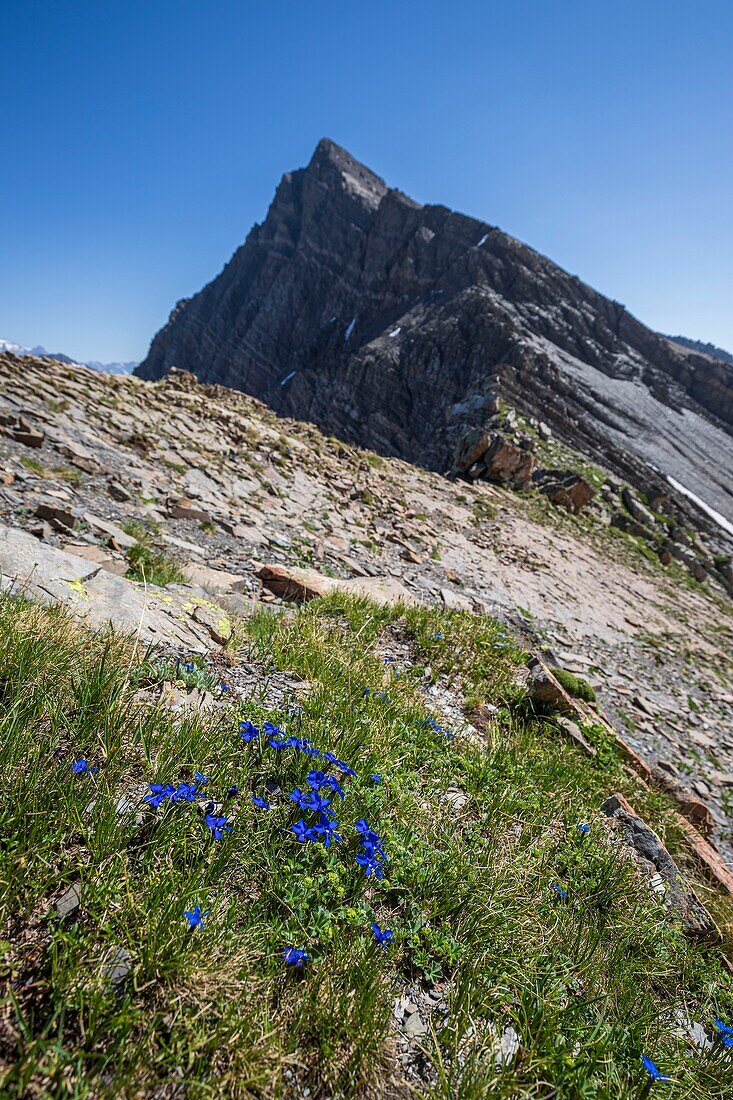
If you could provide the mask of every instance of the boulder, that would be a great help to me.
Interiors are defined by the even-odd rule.
[[[489,480],[508,485],[515,488],[525,488],[530,483],[535,466],[535,460],[531,452],[525,450],[511,442],[501,435],[495,435],[491,440],[488,448],[484,454],[482,460],[486,467],[485,477]]]
[[[256,572],[264,587],[281,598],[301,602],[320,597],[324,597],[338,591],[353,595],[366,597],[381,605],[392,605],[396,603],[418,604],[418,600],[396,578],[363,577],[351,579],[331,578],[311,569],[271,564],[259,566]]]
[[[474,428],[466,432],[458,442],[454,459],[454,468],[459,474],[464,474],[479,461],[489,447],[490,441],[490,435],[483,429]]]

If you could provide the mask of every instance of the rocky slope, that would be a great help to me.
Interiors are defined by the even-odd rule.
[[[281,419],[256,400],[175,371],[153,385],[133,377],[109,377],[71,364],[6,355],[0,358],[0,547],[1,586],[52,602],[61,600],[99,626],[109,620],[149,641],[206,650],[227,640],[229,617],[291,593],[291,586],[344,584],[387,600],[397,597],[451,608],[491,612],[555,664],[588,678],[618,729],[664,783],[683,782],[707,808],[720,849],[733,859],[733,702],[730,655],[733,632],[726,595],[710,571],[700,586],[674,560],[667,566],[642,552],[636,535],[610,523],[614,482],[598,470],[601,491],[580,514],[553,504],[550,496],[476,482],[462,482],[326,438],[314,426]],[[143,525],[163,552],[180,560],[185,579],[164,587],[136,585],[124,574]],[[292,578],[293,567],[313,567],[318,575]],[[554,456],[572,463],[578,458],[564,451]]]
[[[561,438],[648,492],[667,474],[728,519],[733,519],[733,370],[730,365],[674,344],[637,321],[628,311],[501,230],[441,206],[423,206],[395,190],[332,142],[323,140],[306,168],[284,175],[263,225],[256,225],[218,277],[190,299],[179,302],[137,372],[145,379],[160,379],[173,365],[192,372],[201,380],[243,389],[284,414],[310,420],[341,438],[439,470],[449,467],[457,444],[467,430],[481,428],[496,396],[545,422]]]

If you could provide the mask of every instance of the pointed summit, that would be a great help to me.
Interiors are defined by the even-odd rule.
[[[328,138],[323,137],[318,143],[306,169],[306,173],[324,178],[336,171],[350,191],[375,209],[389,189],[385,181],[360,162],[345,149]]]

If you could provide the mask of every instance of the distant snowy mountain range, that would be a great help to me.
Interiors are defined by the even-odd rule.
[[[40,345],[28,348],[8,340],[0,339],[0,351],[8,351],[19,356],[26,356],[30,355],[55,359],[61,362],[86,366],[92,369],[112,374],[131,374],[137,365],[136,361],[120,362],[107,362],[93,361],[81,362],[65,354],[57,352],[50,352]]]

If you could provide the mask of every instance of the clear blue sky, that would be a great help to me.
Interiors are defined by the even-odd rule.
[[[424,202],[441,202],[503,227],[611,296],[651,326],[733,347],[733,4],[728,0],[454,0],[450,3],[334,0],[200,0],[0,0],[2,43],[0,135],[4,169],[0,175],[0,337],[61,350],[80,358],[140,359],[177,298],[194,292],[218,272],[255,221],[262,219],[281,173],[306,163],[319,137],[330,136],[399,188]]]

